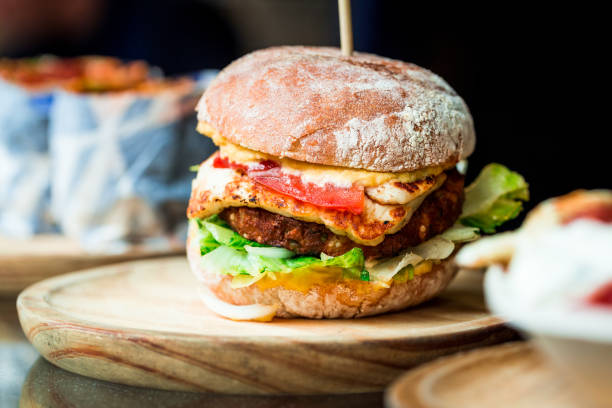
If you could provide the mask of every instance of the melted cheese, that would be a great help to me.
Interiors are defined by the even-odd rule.
[[[198,126],[198,131],[211,137],[214,143],[219,146],[223,156],[239,163],[256,162],[262,160],[273,160],[281,163],[284,171],[293,172],[299,172],[304,181],[319,184],[332,183],[338,185],[349,186],[354,184],[366,187],[378,186],[388,182],[410,183],[424,179],[429,176],[437,176],[446,169],[442,167],[433,167],[411,172],[392,173],[371,171],[308,163],[286,158],[282,158],[251,150],[229,142],[207,124],[200,122]]]
[[[415,267],[414,273],[416,276],[423,275],[432,271],[433,266],[433,262],[429,260],[427,260],[420,263],[420,264]]]
[[[308,273],[293,273],[289,274],[277,273],[268,273],[254,284],[261,290],[282,286],[288,289],[294,290],[305,293],[309,292],[313,286],[319,285],[323,287],[332,287],[333,284],[338,284],[342,282],[351,284],[354,289],[358,291],[362,290],[364,295],[373,289],[388,288],[392,284],[393,280],[387,282],[350,280],[343,278],[341,268],[335,268],[327,267],[320,270],[309,270]],[[433,265],[433,261],[425,260],[415,267],[414,274],[416,276],[427,274],[432,271]],[[401,284],[407,280],[399,281]]]
[[[344,211],[321,208],[275,192],[251,180],[243,172],[232,169],[214,168],[212,164],[215,154],[201,165],[197,177],[192,184],[192,193],[188,209],[188,218],[204,218],[222,211],[226,208],[244,206],[261,208],[270,212],[309,222],[315,222],[324,225],[337,235],[344,235],[358,243],[371,246],[379,244],[387,234],[392,234],[400,230],[408,221],[414,212],[430,192],[436,189],[430,189],[406,204],[392,205],[380,204],[366,196],[362,213],[357,215]]]
[[[310,269],[307,273],[290,273],[292,274],[276,273],[268,274],[254,284],[261,290],[267,289],[280,286],[293,290],[299,291],[306,294],[314,285],[329,285],[342,282],[344,280],[342,276],[342,268],[337,268],[328,267],[320,270]]]

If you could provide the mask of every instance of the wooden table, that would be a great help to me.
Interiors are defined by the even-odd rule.
[[[355,407],[383,407],[383,393],[306,396],[238,396],[214,394],[163,391],[122,385],[92,379],[68,372],[50,364],[42,358],[27,341],[19,325],[16,312],[15,299],[0,299],[0,407],[84,407],[105,407],[109,408],[130,406],[137,407],[143,406],[155,408],[168,407],[184,408],[195,407],[226,407],[230,406],[263,408],[268,407],[285,407],[290,406],[295,408],[348,406]],[[18,356],[9,361],[8,356]]]

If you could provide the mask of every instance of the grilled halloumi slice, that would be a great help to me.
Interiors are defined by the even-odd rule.
[[[336,234],[346,236],[358,243],[366,245],[377,245],[384,239],[385,235],[397,232],[407,223],[414,212],[428,195],[443,184],[445,175],[435,177],[435,183],[427,182],[427,188],[418,189],[418,194],[414,194],[414,198],[404,204],[382,204],[372,199],[366,194],[363,212],[357,215],[349,212],[322,208],[273,191],[251,180],[243,171],[226,168],[215,168],[212,164],[215,154],[200,166],[197,177],[193,182],[191,199],[188,208],[188,218],[204,218],[220,212],[225,208],[243,206],[261,208],[271,212],[309,222],[323,224]]]
[[[373,200],[381,204],[388,204],[392,205],[409,203],[424,194],[427,194],[442,184],[446,178],[446,174],[442,173],[436,176],[429,176],[423,179],[408,183],[407,182],[393,181],[387,182],[378,186],[366,188],[366,194]]]

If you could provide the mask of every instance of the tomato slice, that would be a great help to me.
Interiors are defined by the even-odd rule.
[[[592,305],[599,306],[612,307],[612,280],[598,289],[587,298],[587,302]]]
[[[212,167],[239,169],[246,171],[250,179],[276,192],[286,195],[304,202],[325,208],[348,211],[354,214],[362,214],[365,199],[364,188],[359,186],[343,187],[328,183],[321,185],[310,183],[304,183],[299,176],[283,172],[277,162],[270,160],[263,160],[256,164],[248,166],[234,162],[218,154],[213,160]]]
[[[363,210],[365,196],[363,187],[357,186],[345,187],[339,186],[329,183],[322,185],[311,183],[304,183],[300,177],[296,175],[283,172],[280,167],[274,167],[266,170],[248,169],[248,176],[257,183],[261,184],[270,189],[297,199],[317,206],[339,210],[345,210],[355,214],[360,214]]]

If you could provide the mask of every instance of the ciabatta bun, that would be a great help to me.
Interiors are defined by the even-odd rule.
[[[419,66],[370,54],[356,53],[347,58],[336,48],[286,46],[266,49],[250,53],[227,66],[209,86],[198,104],[199,130],[210,136],[220,136],[231,142],[256,151],[311,163],[386,172],[406,172],[433,166],[449,166],[468,156],[473,150],[475,142],[473,121],[465,102],[441,77]]]

